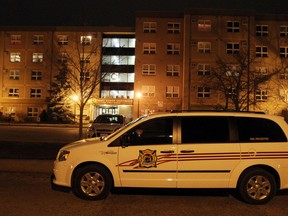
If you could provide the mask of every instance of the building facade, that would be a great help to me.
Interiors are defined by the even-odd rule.
[[[0,110],[2,117],[12,116],[16,121],[31,119],[37,119],[43,110],[47,109],[47,100],[50,96],[51,83],[57,73],[55,55],[59,50],[59,46],[64,47],[70,45],[73,38],[84,39],[88,43],[98,42],[101,46],[98,59],[103,77],[97,89],[85,108],[84,115],[90,120],[103,113],[122,114],[126,116],[128,121],[144,114],[174,110],[212,110],[222,108],[235,109],[234,104],[230,100],[236,92],[233,86],[222,91],[216,88],[212,78],[216,68],[224,64],[222,78],[236,79],[241,74],[247,81],[246,86],[242,92],[247,88],[248,100],[243,102],[241,110],[260,111],[280,115],[287,110],[288,96],[288,15],[258,14],[243,11],[211,10],[187,10],[183,13],[143,12],[136,14],[135,28],[114,27],[0,27],[0,63],[1,67],[0,92]],[[235,57],[244,53],[245,57],[241,59]],[[231,97],[227,103],[227,93]],[[71,52],[77,50],[71,46]],[[77,107],[73,113],[78,114]],[[61,59],[65,61],[64,53]],[[270,76],[266,81],[260,81]]]

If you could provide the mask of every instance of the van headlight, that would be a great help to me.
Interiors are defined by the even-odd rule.
[[[71,152],[67,150],[64,150],[60,151],[60,152],[58,156],[58,161],[66,161],[70,153]]]

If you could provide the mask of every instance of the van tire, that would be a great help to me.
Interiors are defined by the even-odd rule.
[[[238,186],[238,190],[241,197],[246,203],[260,205],[260,204],[264,204],[271,200],[274,196],[276,193],[277,187],[276,183],[275,178],[272,174],[261,168],[252,168],[254,169],[249,169],[242,174],[239,180]]]
[[[109,194],[111,189],[112,183],[112,179],[110,174],[107,170],[107,169],[101,166],[97,165],[88,165],[86,166],[78,169],[73,176],[72,188],[72,192],[78,197],[85,200],[98,200],[105,199]]]

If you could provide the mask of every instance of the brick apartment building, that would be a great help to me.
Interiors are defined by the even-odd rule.
[[[230,69],[237,68],[237,63],[233,56],[243,49],[248,50],[249,59],[254,59],[246,70],[250,72],[258,72],[260,77],[272,73],[277,69],[278,73],[251,93],[250,99],[258,102],[249,106],[249,110],[259,110],[278,115],[287,110],[288,80],[287,60],[288,56],[288,15],[258,14],[243,11],[221,10],[187,10],[183,13],[157,12],[142,12],[137,14],[134,27],[85,27],[85,35],[91,35],[91,42],[98,40],[102,45],[99,60],[101,64],[101,71],[106,74],[86,108],[84,113],[90,120],[102,113],[119,113],[125,115],[129,120],[143,114],[171,110],[206,109],[213,109],[225,103],[223,93],[212,88],[210,82],[204,82],[211,74],[211,70],[218,65],[216,60],[220,59],[231,65]],[[47,100],[53,79],[56,74],[53,57],[58,49],[57,44],[65,45],[71,38],[76,37],[80,38],[84,32],[83,27],[8,27],[0,27],[0,87],[0,111],[3,116],[12,115],[16,121],[31,117],[37,119],[42,111],[47,109]],[[136,97],[137,93],[141,93],[141,97]]]

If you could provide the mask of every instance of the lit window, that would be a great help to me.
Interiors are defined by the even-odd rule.
[[[167,69],[166,74],[168,76],[179,76],[180,74],[180,65],[167,65]]]
[[[227,54],[239,54],[240,50],[240,44],[236,42],[237,43],[233,42],[230,42],[226,44],[226,50]]]
[[[9,90],[8,97],[19,97],[19,89],[15,88],[10,88]]]
[[[44,44],[44,36],[42,35],[33,35],[33,44],[36,45],[40,45]]]
[[[255,97],[256,101],[263,102],[268,100],[268,91],[266,90],[257,89],[256,92]]]
[[[103,38],[103,42],[102,46],[105,47],[122,48],[135,48],[135,44],[136,40],[135,38]]]
[[[179,86],[167,86],[166,89],[166,97],[169,98],[178,98],[179,96]]]
[[[31,72],[31,80],[42,80],[42,72],[41,71],[33,70]]]
[[[20,78],[20,71],[18,70],[10,70],[9,73],[9,79],[12,80],[19,80]]]
[[[208,87],[198,87],[197,90],[197,97],[200,98],[209,98],[210,96],[210,88]]]
[[[21,53],[16,52],[18,53],[16,53],[12,52],[14,53],[10,53],[10,62],[21,62]]]
[[[43,53],[33,53],[32,58],[32,62],[36,63],[43,62]]]
[[[211,69],[210,64],[198,64],[197,67],[198,71],[198,75],[201,76],[211,75],[210,74]]]
[[[280,79],[284,79],[287,80],[288,78],[288,69],[284,69],[286,70],[280,72]]]
[[[27,110],[27,116],[30,117],[38,117],[38,108],[33,107],[29,107]]]
[[[90,62],[90,58],[91,54],[89,53],[82,53],[81,56],[80,63],[85,63],[89,64]]]
[[[256,25],[256,36],[268,36],[268,25]]]
[[[145,75],[155,75],[156,73],[156,65],[154,64],[143,64],[142,67],[142,74]]]
[[[226,65],[226,74],[225,72],[226,76],[230,77],[229,76],[239,77],[238,76],[240,75],[239,71],[241,71],[240,65],[232,64],[228,65],[230,64]]]
[[[227,21],[227,32],[240,32],[240,22],[238,21]]]
[[[61,52],[63,53],[60,53],[58,57],[58,61],[62,63],[67,63],[68,59],[67,57],[67,53],[65,52]]]
[[[68,35],[57,35],[57,39],[58,45],[68,45]]]
[[[268,67],[256,67],[255,75],[258,76],[264,76],[268,75],[268,69],[269,71]]]
[[[180,23],[168,23],[167,26],[167,32],[173,34],[179,34],[180,32]]]
[[[157,29],[157,23],[155,22],[144,22],[143,25],[143,32],[146,33],[156,33]]]
[[[145,97],[154,97],[155,95],[155,86],[142,86],[142,96]]]
[[[32,88],[30,91],[30,97],[33,98],[41,98],[42,94],[42,90],[37,88]]]
[[[198,52],[201,53],[210,53],[211,51],[211,42],[198,42]]]
[[[81,36],[80,39],[82,45],[91,45],[92,37],[93,36]]]
[[[143,43],[143,53],[146,54],[155,54],[156,52],[156,43]]]
[[[268,57],[268,47],[266,46],[256,46],[256,57]]]
[[[172,44],[167,44],[167,54],[175,55],[179,55],[180,53],[180,44],[176,43],[177,44],[174,44],[170,43]]]
[[[102,58],[102,65],[134,65],[135,63],[135,56],[126,56],[114,55],[108,56],[110,55],[103,55]]]
[[[211,20],[198,20],[198,31],[203,32],[211,32]]]
[[[11,35],[10,38],[10,44],[13,45],[20,45],[22,42],[22,36],[20,35]]]

